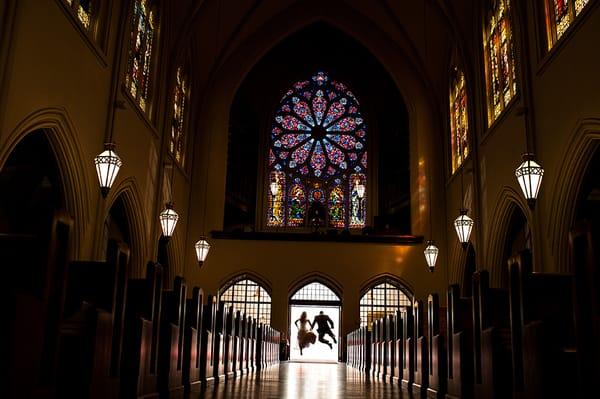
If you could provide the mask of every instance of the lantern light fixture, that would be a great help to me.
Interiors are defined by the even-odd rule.
[[[196,242],[195,247],[198,262],[200,266],[202,266],[207,257],[209,251],[211,246],[205,239],[203,236],[199,241]]]
[[[458,217],[454,220],[454,225],[458,238],[461,243],[465,249],[468,244],[474,222],[467,214],[468,210],[463,208],[462,208]]]
[[[544,173],[544,169],[536,162],[534,160],[534,155],[531,153],[525,153],[523,156],[523,162],[519,165],[515,171],[515,175],[522,191],[531,209],[533,209],[538,195]]]
[[[159,218],[162,230],[163,236],[168,239],[173,235],[175,228],[179,218],[179,216],[173,208],[173,202],[167,202],[164,210],[160,213]]]
[[[105,143],[104,151],[95,157],[94,161],[102,195],[105,199],[122,165],[122,161],[115,151],[115,143]]]
[[[438,248],[433,240],[428,240],[427,245],[424,251],[424,253],[428,267],[429,267],[430,272],[433,272],[435,268],[437,259],[439,253],[439,249]]]

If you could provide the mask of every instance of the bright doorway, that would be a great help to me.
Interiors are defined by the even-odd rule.
[[[338,295],[333,292],[330,288],[319,282],[313,282],[304,286],[298,290],[291,296],[289,304],[290,361],[313,362],[327,362],[334,363],[338,362],[340,348],[338,344],[340,340],[341,307],[342,303]],[[298,330],[294,322],[299,319],[302,313],[306,311],[308,320],[312,323],[314,319],[321,311],[330,318],[333,323],[332,333],[337,342],[333,342],[332,336],[326,335],[323,338],[332,344],[332,349],[326,344],[318,340],[317,326],[315,325],[313,331],[317,337],[315,343],[304,349],[301,356],[297,338]]]

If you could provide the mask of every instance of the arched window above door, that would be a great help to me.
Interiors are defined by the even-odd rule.
[[[276,111],[270,135],[268,154],[268,171],[265,187],[267,192],[266,223],[268,227],[302,227],[312,225],[308,219],[319,218],[319,224],[334,228],[363,228],[366,221],[367,151],[367,126],[361,114],[358,100],[345,84],[332,79],[325,72],[317,72],[312,78],[297,82],[285,93]]]
[[[313,282],[306,285],[299,289],[292,295],[291,300],[294,301],[340,301],[340,298],[335,292],[325,285],[319,282]]]

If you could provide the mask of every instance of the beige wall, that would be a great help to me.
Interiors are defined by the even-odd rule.
[[[533,2],[524,10],[528,28],[515,30],[519,55],[523,41],[529,41],[530,78],[518,72],[519,79],[530,79],[536,153],[546,172],[540,198],[533,213],[526,208],[513,173],[525,148],[525,117],[521,113],[525,98],[522,88],[514,103],[490,130],[486,127],[481,46],[481,1],[428,2],[426,11],[419,2],[299,1],[266,1],[253,5],[248,2],[226,0],[219,13],[218,1],[164,1],[160,8],[160,44],[156,46],[151,116],[143,115],[123,90],[122,81],[128,33],[127,1],[109,1],[106,41],[99,44],[85,35],[58,0],[6,0],[0,8],[0,56],[0,168],[22,136],[38,128],[46,128],[57,155],[67,190],[67,209],[75,217],[74,259],[101,259],[101,228],[115,196],[124,194],[134,236],[132,274],[142,275],[146,261],[155,259],[159,230],[156,220],[166,198],[163,188],[163,163],[169,162],[164,139],[168,126],[170,94],[175,67],[188,57],[192,82],[192,100],[189,110],[189,163],[175,172],[174,195],[180,222],[170,246],[172,265],[190,281],[212,293],[235,273],[251,270],[269,283],[273,298],[273,326],[285,329],[289,288],[304,276],[316,273],[336,281],[343,290],[345,333],[358,325],[358,297],[366,282],[381,274],[397,275],[421,300],[430,292],[444,293],[448,282],[460,282],[464,258],[451,224],[461,203],[460,176],[449,174],[447,105],[450,56],[456,50],[465,64],[470,99],[472,154],[464,167],[464,181],[471,215],[476,221],[472,239],[479,267],[492,270],[493,284],[499,284],[502,249],[509,209],[521,205],[532,227],[536,270],[568,270],[566,235],[572,222],[572,206],[594,138],[600,133],[600,79],[596,69],[600,62],[600,12],[595,1],[550,54],[541,55]],[[427,273],[421,246],[410,247],[373,244],[318,243],[216,240],[203,269],[198,269],[192,244],[202,235],[222,228],[229,110],[236,89],[259,59],[285,36],[317,20],[323,20],[344,31],[368,48],[389,72],[403,96],[409,110],[413,233],[429,239],[428,178],[432,185],[433,233],[441,252],[436,273]],[[92,160],[111,131],[124,165],[107,200],[99,194]]]

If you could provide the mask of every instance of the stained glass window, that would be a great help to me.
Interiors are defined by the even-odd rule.
[[[588,4],[589,0],[545,0],[545,9],[547,32],[547,40],[548,50],[552,48],[554,45],[561,37],[584,8]]]
[[[73,11],[84,28],[90,30],[92,26],[92,19],[97,10],[96,9],[96,2],[91,0],[66,0],[66,2]]]
[[[381,318],[387,315],[393,314],[402,307],[410,307],[412,303],[408,296],[403,292],[395,282],[390,281],[386,281],[375,286],[367,291],[360,299],[360,320],[361,326],[367,326],[370,330],[372,322]]]
[[[257,319],[259,323],[270,324],[271,314],[271,297],[261,285],[252,279],[244,278],[238,278],[225,285],[225,289],[220,296],[220,301],[227,307],[232,306],[243,314]]]
[[[467,157],[469,152],[468,139],[468,133],[469,127],[468,123],[467,100],[467,94],[464,74],[461,69],[454,67],[452,73],[450,91],[450,114],[451,146],[452,170],[453,174],[457,170]]]
[[[184,75],[181,67],[177,69],[177,70],[173,101],[173,112],[171,126],[171,135],[169,147],[170,153],[174,156],[176,161],[183,167],[185,152],[184,154],[185,142],[184,119],[189,91],[187,79]]]
[[[517,89],[515,70],[515,60],[511,17],[510,0],[490,0],[483,40],[486,74],[488,121],[488,126],[494,122],[515,96]]]
[[[367,127],[361,114],[357,98],[346,85],[335,80],[323,72],[318,72],[310,79],[297,82],[284,94],[276,112],[270,136],[268,157],[267,206],[267,226],[308,227],[307,216],[311,207],[321,206],[326,210],[327,226],[334,228],[363,228],[366,222],[367,151]],[[271,189],[273,181],[281,188],[274,197]]]
[[[131,34],[129,50],[129,57],[126,76],[125,79],[127,88],[142,110],[146,110],[149,95],[150,77],[152,58],[153,44],[155,35],[156,23],[156,14],[150,0],[134,0],[133,5]]]

